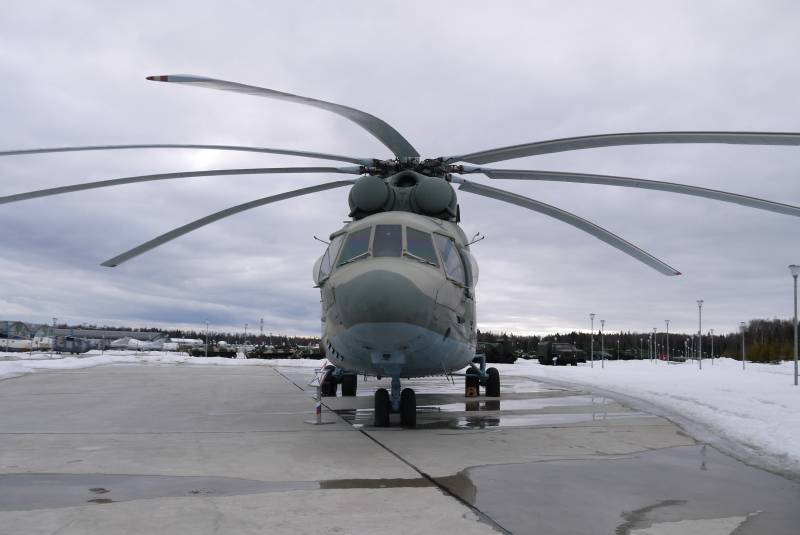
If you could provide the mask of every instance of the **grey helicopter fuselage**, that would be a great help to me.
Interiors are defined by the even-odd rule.
[[[322,347],[328,360],[337,367],[348,372],[386,377],[414,377],[443,374],[464,368],[474,359],[477,339],[474,290],[478,275],[477,266],[469,250],[465,234],[455,222],[408,211],[392,210],[368,215],[349,223],[332,235],[327,251],[314,265],[314,279],[321,291],[322,315]]]

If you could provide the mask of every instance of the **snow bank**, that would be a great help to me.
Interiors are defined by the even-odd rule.
[[[636,361],[606,361],[604,370],[597,361],[592,369],[588,363],[577,367],[556,367],[539,365],[537,361],[519,361],[512,365],[496,365],[502,372],[546,380],[553,380],[600,389],[645,401],[680,423],[698,424],[688,431],[696,435],[696,431],[707,431],[707,436],[696,437],[702,440],[721,438],[717,445],[748,462],[800,475],[800,387],[793,386],[793,363],[787,362],[777,365],[747,363],[744,371],[740,361],[729,359],[715,359],[714,364],[704,359],[702,371],[696,363],[672,364],[664,362]]]
[[[111,364],[172,364],[216,366],[290,366],[314,368],[320,368],[326,361],[307,359],[275,359],[271,360],[255,359],[232,359],[220,357],[191,357],[184,353],[155,351],[138,352],[121,350],[122,351],[91,351],[83,355],[63,357],[55,354],[52,359],[48,353],[10,353],[0,352],[0,359],[14,359],[12,360],[0,360],[0,380],[16,377],[39,370],[51,370],[78,369]]]

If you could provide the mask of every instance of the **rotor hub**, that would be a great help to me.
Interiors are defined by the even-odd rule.
[[[446,162],[443,157],[431,159],[407,158],[401,158],[382,160],[373,160],[373,165],[369,166],[364,166],[362,172],[366,174],[385,178],[403,171],[413,171],[431,177],[439,177],[448,179],[450,174],[464,172],[463,166],[450,164]]]

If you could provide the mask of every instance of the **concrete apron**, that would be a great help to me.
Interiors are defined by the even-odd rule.
[[[326,418],[336,423],[318,427],[302,423],[313,413],[312,389],[304,389],[313,373],[309,368],[147,366],[120,366],[42,373],[0,382],[0,474],[0,533],[105,533],[128,532],[171,533],[323,533],[494,532],[535,533],[732,533],[795,533],[793,505],[800,496],[796,483],[741,464],[697,442],[666,420],[628,408],[608,398],[515,377],[502,377],[502,399],[464,399],[462,381],[449,385],[442,377],[403,382],[417,390],[420,409],[417,430],[371,428],[372,392],[387,381],[360,382],[358,398],[326,398]]]

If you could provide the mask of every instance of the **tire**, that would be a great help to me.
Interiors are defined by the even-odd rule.
[[[401,393],[400,411],[401,415],[401,426],[408,428],[414,428],[416,425],[416,396],[414,390],[410,388],[404,388]]]
[[[480,384],[480,378],[471,368],[467,370],[465,378],[465,395],[468,395],[469,391],[474,388],[476,393],[478,392]]]
[[[347,374],[342,377],[341,390],[342,396],[356,396],[357,388],[357,376],[354,374]]]
[[[495,368],[489,368],[486,370],[487,376],[485,391],[485,395],[488,397],[500,397],[500,378],[498,370]]]
[[[374,397],[374,427],[389,427],[390,424],[389,417],[391,409],[391,404],[389,394],[387,390],[383,388],[376,390]]]

